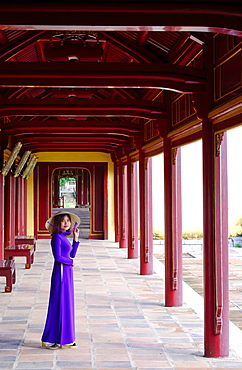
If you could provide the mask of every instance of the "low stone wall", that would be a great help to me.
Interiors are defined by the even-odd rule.
[[[203,240],[195,239],[193,240],[183,240],[182,243],[182,247],[183,253],[194,252],[198,252],[202,251],[203,244]],[[154,253],[164,253],[164,245],[165,241],[163,240],[153,240],[153,245]]]
[[[182,243],[182,247],[183,253],[196,252],[202,252],[203,246],[203,240],[201,239],[196,239],[192,240],[183,240]],[[228,238],[228,247],[231,248],[231,247],[238,248],[242,248],[242,237],[231,237],[233,238]],[[164,245],[165,241],[163,240],[153,240],[153,243],[154,253],[164,253]]]

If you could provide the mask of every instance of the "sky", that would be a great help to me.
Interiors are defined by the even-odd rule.
[[[202,143],[200,139],[199,141],[186,145],[181,148],[182,172],[182,217],[183,231],[202,231],[203,225],[202,196]],[[242,216],[242,196],[241,192],[242,184],[241,157],[242,131],[242,125],[240,127],[227,131],[228,145],[228,206],[229,228],[229,234],[235,234],[242,231],[240,227],[235,225]],[[153,183],[153,228],[164,232],[164,199],[163,172],[163,154],[153,157],[152,161]]]

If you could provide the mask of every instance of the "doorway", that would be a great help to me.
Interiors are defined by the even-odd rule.
[[[76,178],[72,177],[61,177],[59,180],[59,191],[60,205],[61,203],[63,208],[75,208],[77,204],[76,197]]]
[[[78,215],[81,220],[81,224],[79,228],[80,232],[80,237],[86,239],[89,237],[90,231],[90,175],[88,170],[83,168],[58,168],[53,172],[52,187],[53,190],[52,195],[52,214],[57,213],[60,209],[67,213],[74,213]]]

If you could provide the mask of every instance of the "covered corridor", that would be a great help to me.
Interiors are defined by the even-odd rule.
[[[59,180],[65,176],[76,179],[76,207],[90,206],[90,230],[87,241],[83,245],[84,257],[80,256],[83,270],[76,269],[76,281],[80,321],[79,338],[86,338],[88,351],[87,368],[106,365],[100,358],[96,348],[106,343],[102,349],[109,356],[116,354],[109,347],[121,342],[126,356],[119,364],[140,369],[139,357],[149,355],[151,347],[165,358],[156,365],[176,366],[176,353],[187,361],[189,357],[206,367],[221,363],[204,359],[203,355],[213,358],[229,356],[229,309],[227,131],[242,124],[242,6],[239,0],[163,1],[120,1],[56,2],[42,1],[0,2],[0,272],[10,274],[14,269],[14,257],[17,264],[19,249],[28,255],[27,270],[33,261],[34,241],[38,243],[34,264],[28,272],[17,267],[17,280],[13,290],[7,285],[6,294],[2,294],[0,308],[4,315],[1,325],[5,328],[12,325],[12,337],[4,334],[2,356],[11,360],[14,368],[30,368],[38,358],[39,338],[43,322],[49,282],[50,262],[46,260],[46,249],[50,235],[45,226],[46,221],[63,200]],[[181,147],[198,140],[202,140],[203,193],[204,339],[197,333],[196,323],[189,331],[181,319],[185,316],[190,320],[193,311],[183,305],[182,246]],[[153,272],[152,177],[152,156],[164,153],[164,202],[165,284]],[[49,353],[50,361],[37,360],[49,368],[72,365],[53,356],[69,356]],[[115,324],[112,328],[106,323],[100,330],[100,316]],[[139,334],[139,320],[146,325],[147,332]],[[227,359],[229,364],[236,364],[233,355]],[[106,251],[115,259],[115,263],[105,256]],[[26,349],[27,353],[25,363],[20,358]],[[153,352],[148,367],[154,362]],[[166,319],[168,328],[161,326]],[[97,269],[97,261],[103,268]],[[29,249],[29,238],[33,243]]]
[[[76,302],[76,324],[78,349],[61,349],[50,351],[41,347],[40,338],[43,330],[49,291],[49,284],[53,261],[50,251],[49,240],[38,240],[35,261],[30,270],[25,270],[23,257],[16,258],[18,279],[11,294],[3,294],[5,279],[0,280],[1,293],[0,320],[0,369],[33,370],[42,369],[46,370],[77,369],[131,369],[136,370],[169,369],[209,369],[242,368],[242,353],[238,354],[238,347],[234,347],[235,341],[241,347],[238,335],[231,331],[231,344],[229,356],[225,358],[205,358],[203,352],[203,321],[190,305],[198,301],[184,290],[184,305],[180,307],[164,307],[164,282],[158,260],[154,264],[155,273],[151,276],[140,276],[139,271],[138,260],[126,259],[126,250],[118,248],[118,243],[93,240],[82,240],[78,253],[74,269]]]

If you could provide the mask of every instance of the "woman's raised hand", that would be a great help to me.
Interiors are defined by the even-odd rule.
[[[79,235],[79,229],[77,228],[75,228],[73,232],[73,237],[75,241],[78,241]]]

